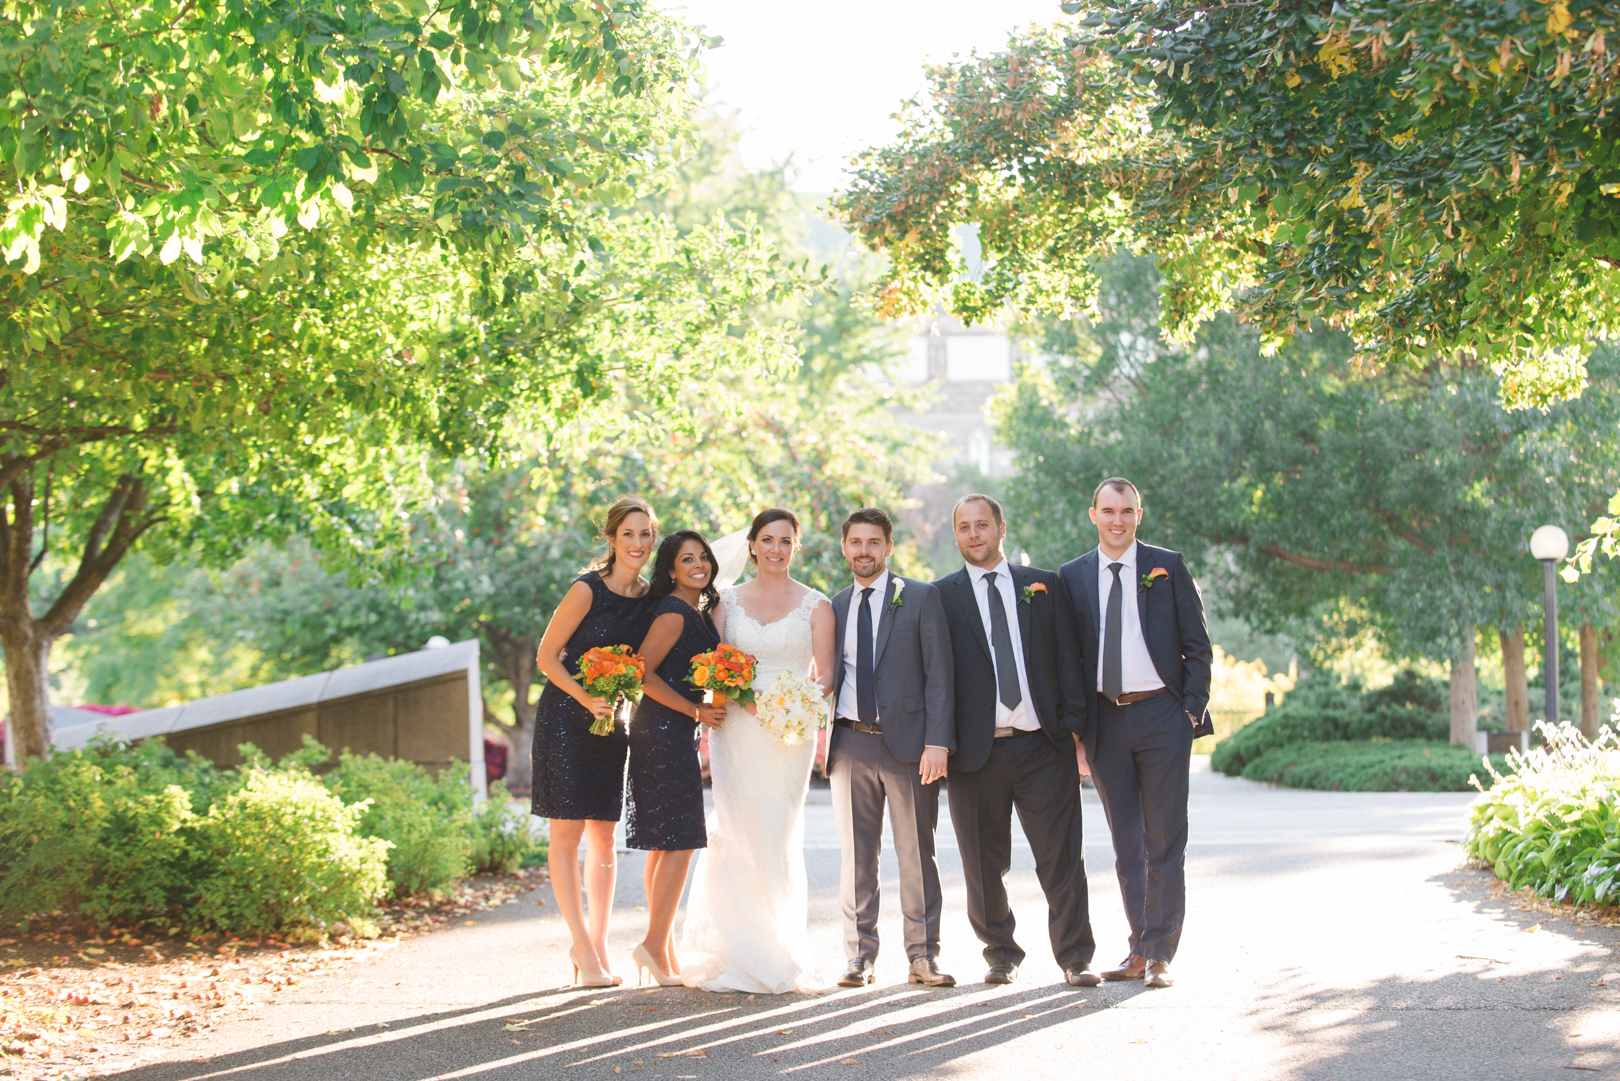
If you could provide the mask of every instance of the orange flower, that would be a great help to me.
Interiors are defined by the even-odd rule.
[[[694,684],[702,688],[708,684],[711,674],[710,667],[700,665],[694,668],[692,676]]]
[[[1168,577],[1168,571],[1164,568],[1160,567],[1156,567],[1148,575],[1149,579],[1152,579],[1160,577]]]
[[[1035,582],[1030,587],[1032,593],[1046,593],[1048,589],[1045,583]]]

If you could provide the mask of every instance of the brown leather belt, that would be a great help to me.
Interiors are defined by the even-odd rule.
[[[1121,694],[1117,699],[1111,700],[1099,693],[1099,698],[1116,706],[1123,707],[1143,701],[1168,692],[1167,686],[1147,691],[1127,692]]]
[[[835,719],[835,725],[845,727],[866,734],[881,734],[881,727],[880,723],[869,724],[847,718],[840,717]]]

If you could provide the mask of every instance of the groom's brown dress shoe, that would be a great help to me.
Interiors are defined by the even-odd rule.
[[[1085,964],[1067,966],[1064,973],[1066,982],[1072,986],[1081,987],[1097,987],[1102,981],[1102,977]]]
[[[1018,969],[1017,964],[1009,961],[999,961],[992,964],[984,976],[983,983],[991,985],[1007,985],[1016,981]]]
[[[1155,959],[1148,962],[1146,972],[1145,983],[1146,987],[1161,989],[1173,986],[1174,980],[1167,962]]]
[[[874,981],[875,975],[872,962],[868,959],[862,958],[856,958],[849,961],[845,974],[837,982],[838,986],[856,988],[866,986]]]
[[[957,985],[954,976],[941,972],[934,958],[918,957],[911,962],[907,982],[923,984],[932,987],[948,987]]]
[[[1146,973],[1147,963],[1145,957],[1133,953],[1129,955],[1120,968],[1103,972],[1102,979],[1110,981],[1118,981],[1142,979]]]

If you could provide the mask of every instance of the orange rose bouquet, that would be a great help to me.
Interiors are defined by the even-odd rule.
[[[745,704],[755,701],[755,693],[751,686],[755,677],[756,658],[731,645],[721,644],[714,651],[695,655],[687,679],[688,685],[698,690],[711,692],[713,706],[724,707],[731,698]]]
[[[583,687],[592,695],[606,699],[616,707],[619,698],[636,701],[642,697],[645,672],[644,660],[625,645],[589,648],[580,658],[576,675]],[[605,736],[612,733],[615,715],[611,712],[605,716],[595,719],[590,730],[592,734]]]

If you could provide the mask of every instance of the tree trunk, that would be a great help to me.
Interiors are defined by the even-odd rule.
[[[54,739],[48,687],[48,657],[54,638],[38,634],[38,622],[25,610],[13,619],[9,610],[0,616],[0,645],[4,651],[10,706],[10,736],[16,743],[13,759],[19,764],[28,759],[48,755]]]
[[[1600,661],[1597,629],[1590,622],[1582,622],[1579,629],[1579,642],[1581,685],[1581,732],[1589,740],[1596,740],[1603,722],[1599,674]]]
[[[537,642],[525,635],[510,636],[490,631],[488,635],[492,652],[514,690],[514,723],[506,728],[510,748],[504,780],[509,790],[532,788],[532,748],[537,707],[528,702],[537,667],[536,660]]]
[[[119,476],[85,535],[77,567],[43,616],[34,616],[29,584],[49,545],[50,503],[48,485],[43,500],[35,501],[34,473],[42,459],[0,454],[0,475],[5,478],[0,493],[0,645],[4,650],[16,763],[50,754],[54,735],[49,703],[48,660],[51,647],[68,629],[122,558],[145,531],[165,518],[146,509],[145,480],[129,473]],[[35,529],[40,530],[40,553],[34,554]]]
[[[1471,751],[1475,750],[1478,717],[1475,657],[1475,632],[1470,627],[1459,649],[1452,659],[1450,673],[1450,742]]]
[[[1528,693],[1525,657],[1525,639],[1523,627],[1519,625],[1511,634],[1498,630],[1504,665],[1506,729],[1510,731],[1529,731]]]

